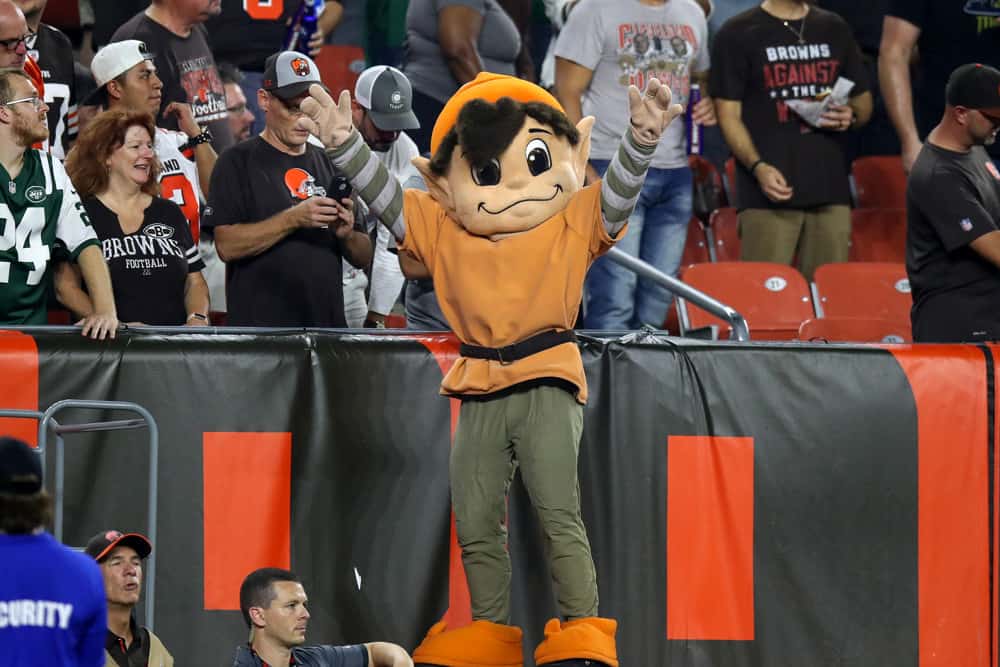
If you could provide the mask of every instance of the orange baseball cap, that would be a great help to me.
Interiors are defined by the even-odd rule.
[[[448,101],[439,115],[433,128],[430,146],[432,156],[436,152],[443,139],[454,126],[461,110],[467,103],[475,99],[480,99],[493,103],[503,97],[509,97],[519,102],[540,102],[555,108],[564,113],[564,109],[554,96],[539,86],[528,81],[511,76],[485,72],[481,72],[471,81],[463,85]]]

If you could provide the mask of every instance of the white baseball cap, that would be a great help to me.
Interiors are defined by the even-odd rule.
[[[145,43],[139,40],[125,40],[108,44],[98,51],[91,63],[91,70],[98,88],[101,88],[109,82],[145,60],[152,60],[153,56],[148,50]]]

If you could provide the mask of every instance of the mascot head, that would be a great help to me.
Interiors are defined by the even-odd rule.
[[[470,233],[483,236],[509,234],[530,230],[565,208],[570,198],[582,187],[589,150],[592,118],[585,118],[574,128],[555,98],[539,86],[517,78],[484,72],[458,90],[446,104],[434,126],[431,143],[432,159],[416,158],[413,162],[423,175],[432,196]]]

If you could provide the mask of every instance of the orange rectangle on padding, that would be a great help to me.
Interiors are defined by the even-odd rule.
[[[209,610],[239,610],[239,588],[245,576],[253,570],[264,567],[290,568],[290,540],[291,434],[278,432],[261,433],[212,432],[203,434],[204,609]]]
[[[39,411],[39,357],[36,343],[33,337],[20,332],[8,331],[0,331],[0,409],[10,409]],[[38,419],[0,418],[0,436],[12,436],[27,442],[33,446],[37,446]]]
[[[752,438],[731,437],[672,436],[668,440],[667,504],[667,638],[674,640],[753,640],[755,635],[753,538],[754,534],[754,446]]]

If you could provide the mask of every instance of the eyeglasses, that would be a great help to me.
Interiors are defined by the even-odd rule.
[[[32,96],[9,101],[2,104],[2,106],[8,107],[15,104],[27,102],[31,102],[34,108],[38,111],[43,106],[44,102],[37,94]]]
[[[990,121],[994,128],[1000,127],[1000,117],[995,116],[984,112],[977,109],[978,113]]]
[[[5,39],[0,39],[0,44],[9,51],[16,51],[19,46],[23,43],[27,49],[29,41],[30,42],[35,38],[36,34],[35,32],[28,32],[20,37]]]

